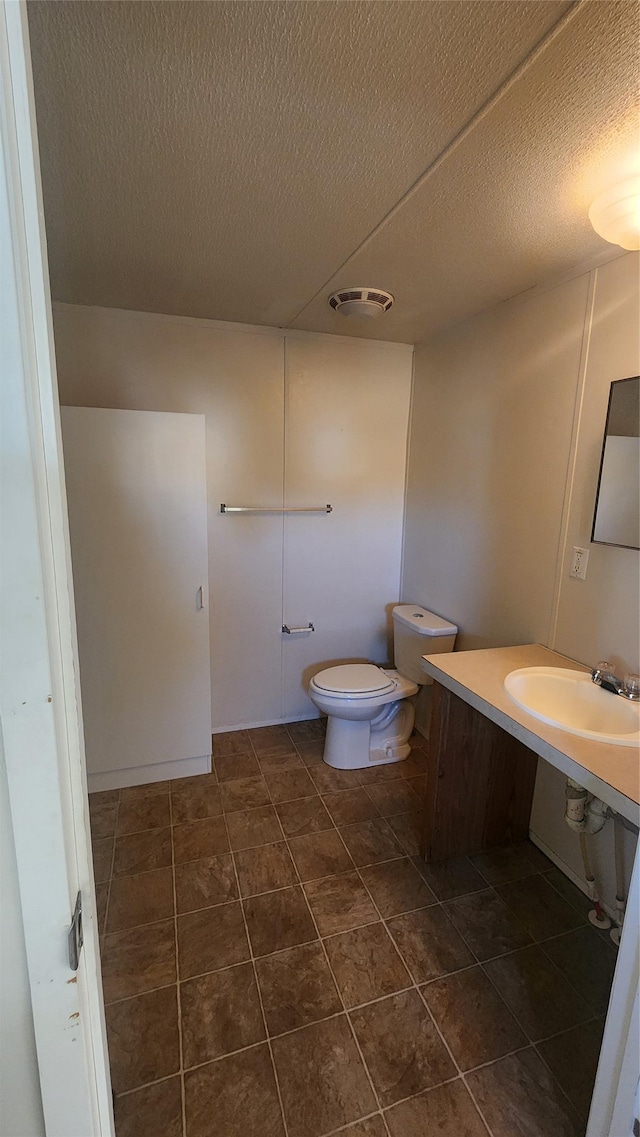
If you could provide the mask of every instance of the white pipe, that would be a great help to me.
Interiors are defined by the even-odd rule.
[[[586,838],[585,834],[582,831],[579,835],[579,840],[585,875],[588,888],[588,894],[591,900],[597,900],[597,893],[595,883],[595,879],[592,872]]]
[[[565,811],[565,819],[568,825],[579,833],[584,827],[585,808],[587,799],[587,790],[569,777],[566,782],[565,791],[566,802]]]
[[[589,912],[588,917],[591,923],[598,928],[611,928],[611,921],[602,908],[599,899],[596,882],[592,871],[587,842],[586,834],[584,831],[579,833],[579,840],[588,890],[589,895],[595,907]]]
[[[596,833],[603,829],[611,813],[609,807],[599,799],[591,796],[585,788],[572,779],[568,777],[565,789],[566,804],[565,811],[565,819],[570,828],[577,832]]]
[[[593,797],[588,802],[585,809],[584,831],[591,834],[595,834],[603,829],[611,814],[608,806],[600,799]]]

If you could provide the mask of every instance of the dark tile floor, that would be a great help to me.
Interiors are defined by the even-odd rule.
[[[351,1137],[577,1137],[584,1131],[616,953],[608,938],[587,924],[585,898],[530,844],[426,867],[416,853],[426,757],[418,742],[407,762],[373,771],[334,771],[322,763],[322,725],[317,721],[214,736],[213,774],[90,795],[101,938],[104,991],[118,1137],[325,1137],[336,1132]]]

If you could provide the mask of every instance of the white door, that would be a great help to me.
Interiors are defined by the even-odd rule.
[[[89,789],[106,789],[195,772],[194,759],[202,772],[209,768],[211,750],[211,716],[208,610],[205,424],[203,415],[72,407],[61,408]]]
[[[98,950],[76,667],[65,504],[40,189],[36,153],[25,5],[12,2],[0,4],[0,76],[3,81],[0,108],[0,243],[2,250],[0,316],[2,348],[1,423],[2,490],[0,711],[31,1003],[22,1013],[33,1016],[37,1069],[20,1072],[34,1097],[39,1091],[47,1137],[109,1137],[113,1129]],[[77,892],[84,898],[84,943],[77,972],[70,969],[66,937]]]

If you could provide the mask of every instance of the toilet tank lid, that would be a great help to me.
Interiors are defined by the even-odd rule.
[[[417,605],[403,604],[394,607],[392,611],[393,619],[419,634],[432,637],[443,637],[457,634],[457,626],[435,614]]]

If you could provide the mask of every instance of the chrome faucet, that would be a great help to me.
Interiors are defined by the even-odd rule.
[[[592,681],[611,693],[619,695],[630,700],[640,700],[640,676],[633,673],[626,673],[623,680],[617,677],[612,664],[607,661],[600,661],[591,671],[591,677]]]

